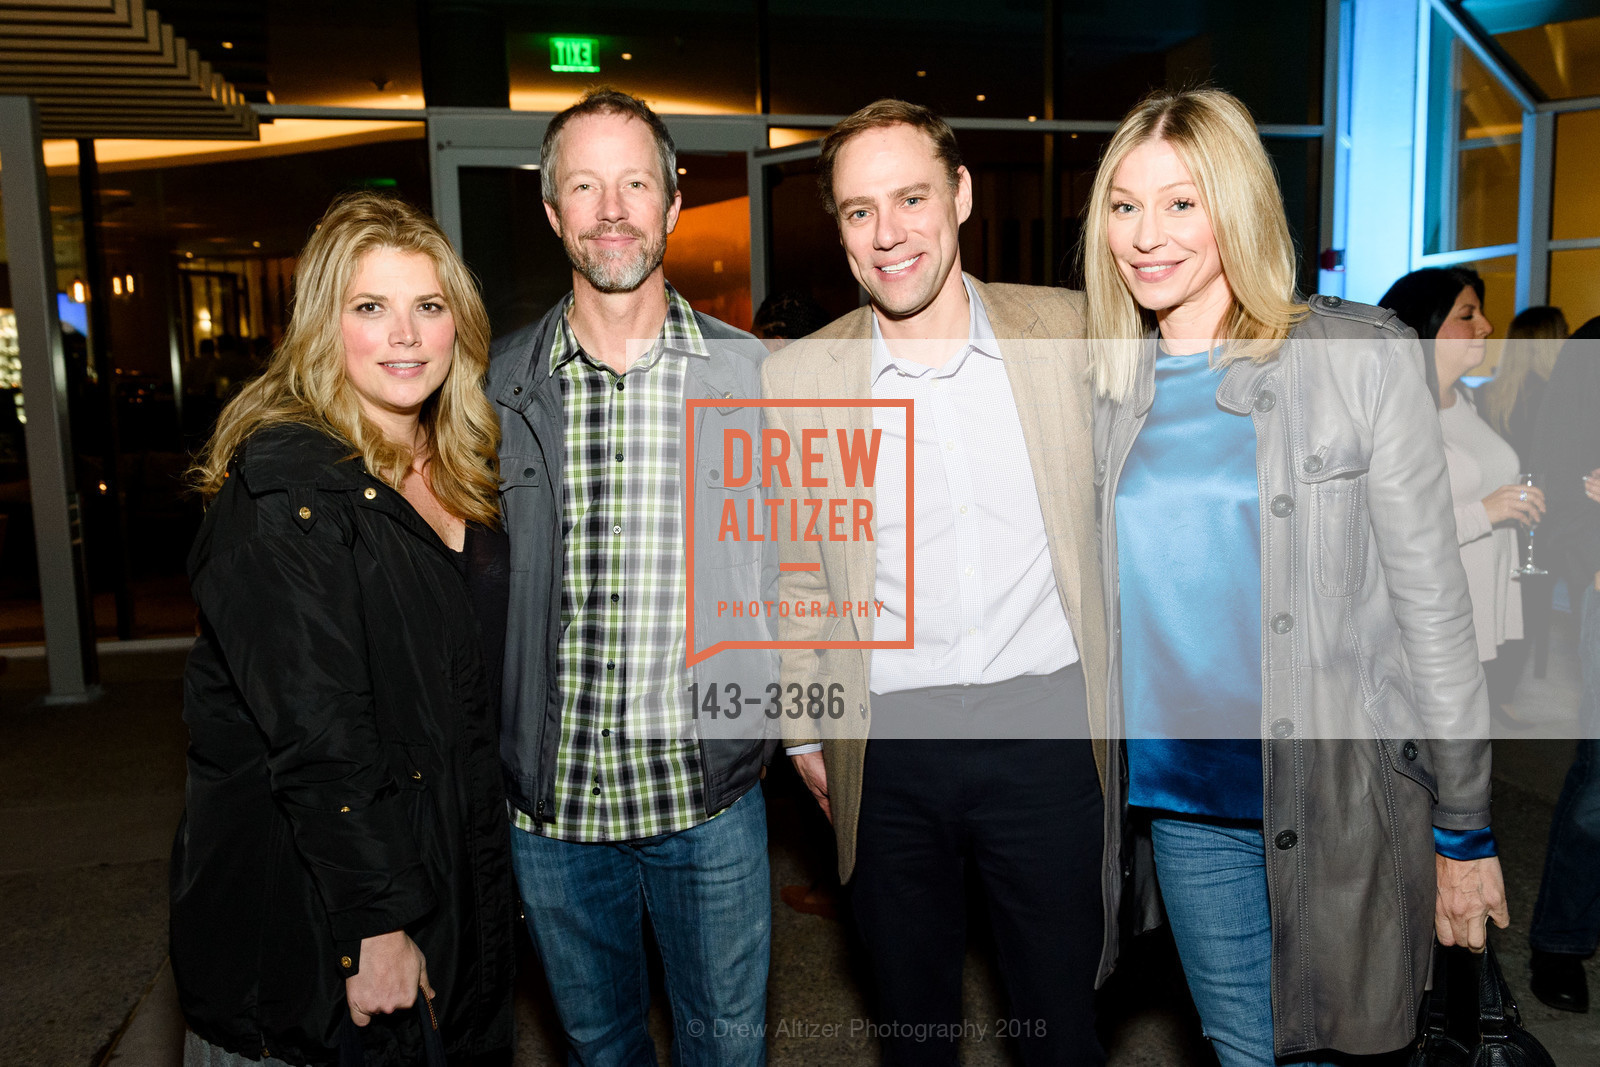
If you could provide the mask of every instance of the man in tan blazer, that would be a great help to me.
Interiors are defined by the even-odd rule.
[[[769,422],[798,443],[805,428],[878,435],[875,484],[832,489],[870,501],[873,537],[781,542],[780,604],[829,605],[780,619],[780,638],[803,646],[782,653],[784,691],[827,696],[784,720],[787,752],[836,830],[840,868],[872,963],[886,1063],[954,1064],[960,1036],[1013,1036],[1025,1063],[1103,1063],[1093,1027],[1092,989],[1102,943],[1102,714],[1106,658],[1080,293],[1051,288],[984,284],[961,273],[958,228],[971,211],[971,183],[948,125],[919,106],[886,99],[864,108],[830,131],[820,157],[820,181],[849,263],[872,303],[769,358],[762,369],[766,397],[818,404],[768,409]],[[975,869],[989,905],[1011,1014],[1003,1023],[961,1018],[961,974],[965,948],[965,871]],[[833,487],[847,485],[844,461],[829,451],[820,467]],[[868,399],[895,405],[849,408],[828,401]]]

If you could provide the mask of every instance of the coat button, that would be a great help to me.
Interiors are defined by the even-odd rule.
[[[1100,460],[1097,465],[1097,475],[1102,477],[1105,475],[1107,468],[1107,464],[1105,460]]]
[[[1415,742],[1407,740],[1402,748],[1402,753],[1405,759],[1409,761],[1415,761],[1419,754],[1419,749]]]
[[[374,488],[369,487],[364,490],[363,497],[369,501],[375,499],[377,494]]]
[[[421,780],[423,776],[420,771],[413,771],[412,777],[416,780]]]
[[[1311,474],[1317,474],[1323,467],[1323,461],[1321,457],[1316,455],[1306,457],[1303,463],[1303,468],[1306,473]]]
[[[1342,305],[1342,298],[1335,296],[1329,296],[1325,298],[1325,305],[1333,309]]]
[[[1297,834],[1292,830],[1284,830],[1277,834],[1274,840],[1276,847],[1280,850],[1288,850],[1293,848],[1297,843]]]
[[[523,471],[523,476],[529,478],[533,477],[535,473],[535,469],[531,467],[526,467]]]
[[[340,811],[342,813],[347,813],[351,811],[351,808],[347,805],[341,806]]]
[[[306,520],[310,518],[312,513],[310,508],[306,506],[302,506],[297,513],[302,520]]]
[[[519,395],[522,391],[522,386],[517,386],[512,389],[513,395]]]
[[[1294,501],[1289,495],[1279,494],[1272,499],[1270,507],[1273,515],[1281,518],[1289,516],[1294,511]]]
[[[1277,739],[1286,739],[1292,736],[1294,729],[1292,721],[1286,718],[1281,718],[1274,721],[1271,727],[1272,736]]]
[[[1288,613],[1278,613],[1272,617],[1270,625],[1273,631],[1278,634],[1286,634],[1293,628],[1293,617]]]
[[[720,476],[719,470],[715,469],[711,469],[709,472],[709,478],[713,481],[717,480]]]
[[[350,956],[346,955],[341,957],[341,966],[347,969],[351,967],[353,962]]]
[[[1270,411],[1275,407],[1276,399],[1275,394],[1269,390],[1263,390],[1256,398],[1254,406],[1258,412],[1266,412]]]

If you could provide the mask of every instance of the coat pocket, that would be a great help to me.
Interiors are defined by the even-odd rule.
[[[1436,804],[1438,800],[1438,787],[1436,778],[1430,769],[1431,755],[1425,739],[1396,735],[1396,729],[1407,733],[1416,722],[1416,716],[1388,682],[1383,682],[1364,707],[1385,757],[1394,771],[1422,786]]]
[[[1338,597],[1353,595],[1364,583],[1368,555],[1369,525],[1366,504],[1367,475],[1363,475],[1331,478],[1310,486],[1312,498],[1311,524],[1316,547],[1314,562],[1316,588],[1323,596]]]
[[[509,454],[501,457],[500,472],[500,501],[502,517],[510,540],[510,569],[515,572],[529,570],[542,539],[531,532],[544,505],[547,478],[542,457]]]

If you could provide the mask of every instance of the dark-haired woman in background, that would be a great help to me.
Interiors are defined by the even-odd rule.
[[[1508,704],[1516,688],[1523,656],[1511,656],[1503,664],[1497,661],[1500,645],[1523,637],[1521,588],[1513,586],[1512,572],[1519,564],[1515,524],[1533,526],[1544,512],[1543,490],[1518,484],[1518,474],[1525,469],[1516,451],[1479,416],[1460,378],[1483,361],[1492,325],[1482,313],[1483,282],[1474,270],[1461,267],[1416,270],[1394,283],[1378,303],[1393,311],[1423,339],[1425,374],[1439,413],[1453,498],[1457,539],[1468,580],[1479,657],[1483,664],[1493,706]]]

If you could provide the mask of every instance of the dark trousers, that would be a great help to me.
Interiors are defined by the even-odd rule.
[[[911,738],[901,729],[894,740],[868,741],[851,898],[876,985],[886,1065],[954,1065],[962,1032],[988,1040],[1011,1036],[1026,1065],[1101,1064],[1105,1059],[1094,1030],[1093,985],[1102,945],[1102,798],[1089,741],[1082,737],[1043,739]],[[974,722],[1049,702],[1075,723],[1085,723],[1082,671],[1075,665],[1045,678],[1016,679],[992,686],[942,687],[874,697],[874,733],[881,716],[906,719],[931,703],[961,704]],[[961,1012],[962,968],[966,950],[966,884],[969,865],[976,871],[988,907],[1009,1009],[1004,1019],[964,1019]]]

